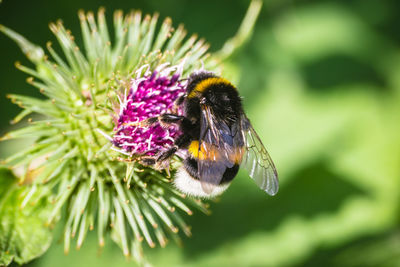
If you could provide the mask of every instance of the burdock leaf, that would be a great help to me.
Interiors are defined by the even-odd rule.
[[[14,261],[19,264],[23,264],[41,255],[47,250],[50,245],[52,238],[51,230],[44,225],[51,208],[48,202],[43,200],[35,205],[28,205],[23,208],[20,207],[24,199],[22,192],[24,192],[26,188],[17,184],[17,179],[8,169],[0,167],[0,258],[0,266],[7,265]]]

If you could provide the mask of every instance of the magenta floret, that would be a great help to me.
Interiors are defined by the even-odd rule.
[[[172,112],[175,100],[184,93],[185,89],[184,82],[179,81],[180,75],[176,73],[170,76],[163,76],[163,72],[154,71],[149,75],[136,79],[132,79],[129,93],[125,95],[124,99],[120,99],[120,108],[117,124],[114,129],[113,144],[125,152],[131,155],[154,155],[164,150],[173,145],[175,139],[182,134],[176,125],[172,125],[167,128],[161,127],[158,123],[153,126],[147,127],[140,127],[133,124],[149,118],[156,117],[162,113]],[[178,109],[175,113],[182,114],[182,110]]]

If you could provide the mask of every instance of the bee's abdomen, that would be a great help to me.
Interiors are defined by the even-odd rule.
[[[199,180],[198,173],[198,164],[196,159],[192,157],[188,157],[184,159],[184,166],[187,172],[194,178],[198,180]]]
[[[184,166],[186,170],[193,178],[197,180],[201,180],[198,173],[198,159],[196,159],[192,157],[187,157],[184,161]],[[221,180],[218,184],[225,184],[230,183],[237,174],[239,169],[239,165],[238,164],[234,164],[231,168],[226,168],[226,169]]]
[[[236,163],[233,167],[229,168],[226,169],[224,173],[221,181],[220,184],[230,183],[237,174],[239,169],[239,165],[237,164]]]

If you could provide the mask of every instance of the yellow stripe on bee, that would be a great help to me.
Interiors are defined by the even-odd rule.
[[[211,86],[216,85],[222,84],[223,85],[230,86],[234,87],[229,81],[223,78],[217,77],[212,77],[203,80],[197,84],[193,90],[189,93],[188,98],[193,98],[197,96],[198,94],[202,93]]]
[[[201,160],[211,160],[215,161],[219,160],[220,156],[219,151],[213,147],[209,147],[204,143],[203,142],[199,150],[199,141],[192,141],[188,149],[189,153],[195,158]]]
[[[192,141],[189,146],[188,148],[188,152],[196,159],[201,160],[209,160],[216,161],[221,160],[221,151],[219,150],[214,146],[209,145],[203,142],[199,150],[199,141]],[[236,164],[240,164],[243,156],[244,151],[244,147],[240,148],[237,148],[229,157],[230,161],[235,163]]]

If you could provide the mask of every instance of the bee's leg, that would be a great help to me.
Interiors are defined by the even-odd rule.
[[[184,116],[182,116],[174,114],[167,113],[156,117],[152,117],[137,123],[135,123],[134,122],[135,126],[144,127],[149,127],[153,125],[158,122],[159,122],[161,126],[166,127],[170,124],[178,124],[182,122],[182,121],[186,119]],[[129,123],[132,124],[133,126],[133,123]]]
[[[171,124],[180,124],[182,121],[187,120],[184,116],[176,115],[177,114],[172,114],[166,113],[168,114],[164,114],[158,117],[158,120],[161,126],[166,127],[170,125]]]
[[[123,126],[130,126],[143,127],[147,127],[151,126],[157,122],[158,122],[158,117],[152,117],[145,120],[138,122],[132,122],[124,123]]]
[[[142,165],[147,166],[151,166],[156,164],[159,165],[163,162],[167,160],[172,156],[181,148],[187,146],[190,142],[191,138],[189,137],[191,136],[183,135],[176,139],[173,146],[167,150],[157,156],[147,156],[141,157],[139,161]]]
[[[176,99],[172,108],[172,113],[176,113],[178,109],[183,103],[187,96],[186,92],[185,94],[184,94]]]
[[[144,156],[139,159],[139,163],[143,165],[144,166],[151,166],[155,164],[156,162],[156,158],[151,156]]]
[[[190,136],[184,135],[181,136],[175,140],[174,145],[173,147],[162,153],[157,157],[156,162],[162,162],[168,159],[175,154],[178,150],[178,149],[183,147],[187,145],[190,141]]]

